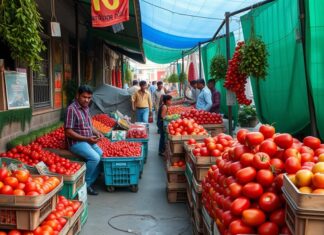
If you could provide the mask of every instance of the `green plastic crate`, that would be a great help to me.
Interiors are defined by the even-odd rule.
[[[84,225],[86,222],[88,218],[88,203],[87,201],[83,203],[85,203],[84,209],[81,215],[81,226],[85,226]]]
[[[144,163],[146,163],[148,155],[148,145],[149,139],[147,138],[145,139],[126,139],[126,141],[134,142],[138,142],[142,143],[143,147],[143,151]]]
[[[78,175],[76,175],[74,180],[68,180],[64,179],[64,185],[62,189],[59,193],[61,195],[67,198],[67,199],[71,199],[75,198],[78,193],[79,189],[84,185],[85,181],[85,166],[84,164],[84,169],[80,169],[78,173]]]

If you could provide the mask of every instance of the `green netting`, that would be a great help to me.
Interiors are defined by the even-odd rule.
[[[300,32],[300,27],[298,1],[294,0],[278,0],[274,2],[256,9],[241,17],[244,36],[246,40],[250,38],[251,26],[254,21],[254,31],[257,36],[261,36],[267,46],[269,54],[268,60],[269,64],[268,75],[266,79],[261,81],[252,78],[252,85],[258,116],[262,123],[267,123],[274,124],[278,132],[285,132],[296,133],[305,128],[310,123],[306,89],[305,72],[303,60],[303,51],[301,42],[296,39],[296,32]]]
[[[208,43],[208,44],[202,47],[202,56],[203,66],[205,77],[207,81],[210,79],[210,66],[212,59],[215,55],[222,55],[226,57],[226,39],[225,37],[217,40],[213,42]],[[216,85],[216,89],[221,92],[221,106],[220,111],[227,116],[228,116],[228,108],[226,104],[226,90],[223,86],[223,81],[218,81]],[[230,46],[231,56],[232,56],[235,50],[235,39],[233,34],[231,34],[230,39]],[[238,106],[237,104],[233,106],[233,119],[237,124],[238,110]]]
[[[306,34],[306,48],[307,62],[308,74],[311,79],[311,85],[315,109],[318,130],[321,138],[324,139],[324,78],[324,46],[323,42],[324,34],[324,2],[321,0],[306,0],[306,25],[307,29]]]

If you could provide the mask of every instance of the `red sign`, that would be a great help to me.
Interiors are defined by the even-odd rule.
[[[95,27],[106,27],[129,20],[129,0],[91,0],[92,5],[91,9],[92,15],[92,26]]]

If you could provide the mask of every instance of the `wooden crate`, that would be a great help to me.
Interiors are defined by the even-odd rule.
[[[214,225],[214,220],[208,213],[204,206],[202,206],[202,215],[204,224],[209,228],[207,229],[212,231],[213,223]]]
[[[298,209],[311,210],[323,212],[324,210],[324,195],[317,194],[313,194],[301,193],[295,185],[291,182],[286,174],[285,173],[283,180],[283,191],[287,197],[293,201]]]
[[[213,235],[213,228],[207,224],[207,223],[204,219],[203,221],[203,234],[206,235]]]
[[[216,164],[216,157],[201,157],[197,158],[191,153],[192,154],[189,154],[190,161],[188,158],[189,162],[190,167],[191,166],[194,173],[194,175],[197,181],[200,182],[204,179],[207,174],[209,169],[212,165]]]
[[[202,232],[203,228],[203,220],[202,213],[201,209],[197,208],[194,203],[194,210],[193,208],[195,221],[196,223],[196,227],[199,229],[197,230]]]
[[[167,183],[167,194],[168,202],[171,203],[185,202],[187,201],[186,184],[187,183]]]
[[[192,220],[193,235],[204,235],[203,232],[202,227],[201,229],[195,220],[195,217],[192,217],[191,222]]]
[[[170,144],[167,144],[165,157],[165,161],[169,161],[168,160],[172,163],[177,162],[181,160],[183,160],[184,162],[185,158],[184,153],[174,153],[171,151]]]
[[[297,209],[296,204],[295,204],[287,198],[285,199],[287,200],[286,207],[286,223],[292,234],[297,235],[309,235],[322,234],[324,230],[324,211],[322,212],[309,210],[305,210]]]
[[[80,233],[81,229],[81,213],[78,218],[75,221],[70,227],[69,231],[68,231],[67,235],[76,235]]]
[[[170,141],[170,146],[171,152],[175,154],[179,153],[183,153],[185,152],[184,147],[184,142],[182,141]]]
[[[168,182],[171,183],[186,183],[185,171],[185,167],[173,167],[170,162],[168,162],[167,167],[167,174]]]
[[[195,188],[194,187],[193,185],[191,192],[192,190],[192,196],[194,205],[197,209],[201,210],[202,206],[202,193],[196,192]]]
[[[192,212],[193,212],[193,208],[194,206],[193,201],[192,194],[190,186],[187,186],[186,193],[187,191],[187,204],[188,204],[191,211]]]
[[[221,133],[224,133],[225,132],[225,128],[224,124],[203,124],[202,126],[206,129],[209,134],[213,137]]]

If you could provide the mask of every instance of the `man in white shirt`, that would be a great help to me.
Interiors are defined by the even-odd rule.
[[[127,90],[128,92],[131,96],[135,93],[140,90],[140,88],[138,84],[138,81],[137,80],[133,80],[133,84],[132,87],[128,88]]]
[[[153,102],[156,113],[156,118],[157,116],[158,110],[160,105],[161,97],[165,94],[165,90],[163,86],[163,82],[162,81],[158,81],[160,82],[157,82],[157,89],[153,94]]]

